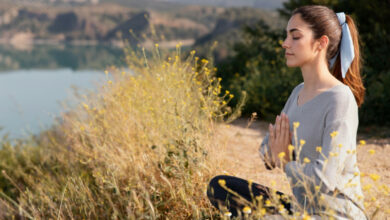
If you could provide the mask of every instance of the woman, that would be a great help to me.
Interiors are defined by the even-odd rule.
[[[286,64],[290,67],[300,67],[304,81],[293,89],[281,113],[276,119],[274,125],[269,124],[269,130],[260,147],[260,154],[268,170],[279,166],[286,174],[292,187],[293,197],[289,198],[281,192],[275,192],[281,197],[280,202],[290,215],[294,212],[305,212],[310,215],[333,217],[337,219],[366,219],[363,203],[363,195],[360,184],[360,172],[356,163],[356,136],[358,125],[358,109],[363,103],[365,90],[360,74],[361,65],[359,52],[358,33],[351,17],[341,13],[336,13],[325,6],[313,5],[298,8],[294,10],[287,26],[287,36],[282,45],[285,50]],[[212,204],[222,210],[225,206],[233,216],[241,215],[244,207],[248,205],[244,200],[252,202],[248,204],[257,204],[252,200],[261,194],[263,201],[270,197],[270,188],[235,177],[229,176],[216,176],[210,182],[207,193]],[[279,208],[265,205],[267,212],[277,213]]]

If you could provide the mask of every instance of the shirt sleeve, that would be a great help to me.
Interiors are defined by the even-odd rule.
[[[357,107],[356,103],[346,99],[342,102],[336,101],[334,105],[329,105],[329,109],[325,117],[325,124],[322,141],[321,152],[315,160],[309,162],[307,161],[291,161],[285,165],[285,172],[288,178],[291,178],[292,184],[295,184],[301,181],[310,184],[315,184],[315,186],[320,186],[320,191],[326,193],[330,191],[334,191],[336,187],[343,186],[343,179],[341,179],[347,157],[349,156],[347,152],[356,149],[356,136],[358,120]]]
[[[275,166],[270,160],[267,159],[271,158],[271,153],[268,145],[269,133],[268,131],[267,133],[261,144],[259,149],[259,153],[261,158],[264,162],[266,169],[270,170],[276,167]]]

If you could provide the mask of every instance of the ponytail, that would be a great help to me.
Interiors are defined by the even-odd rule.
[[[354,47],[354,52],[355,56],[344,78],[342,78],[340,58],[340,53],[337,57],[332,69],[330,70],[333,76],[334,76],[340,81],[349,87],[354,95],[358,107],[361,107],[364,101],[365,91],[366,90],[363,84],[360,72],[362,66],[362,62],[360,54],[359,43],[359,37],[357,29],[353,20],[349,15],[346,15],[346,21],[348,25],[351,34]]]

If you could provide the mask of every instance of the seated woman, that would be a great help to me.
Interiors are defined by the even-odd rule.
[[[336,13],[327,7],[317,5],[315,6],[304,6],[294,10],[287,26],[287,36],[282,46],[285,50],[286,64],[290,67],[300,67],[304,81],[295,87],[291,93],[280,115],[276,117],[275,124],[270,124],[269,129],[260,147],[260,154],[266,165],[267,169],[280,168],[285,172],[293,192],[293,196],[288,196],[281,192],[275,191],[280,197],[280,202],[290,215],[297,212],[320,216],[332,217],[336,219],[367,219],[363,204],[363,195],[360,183],[360,172],[357,165],[356,148],[356,140],[358,124],[358,109],[363,103],[365,90],[360,74],[361,67],[359,50],[358,35],[355,24],[351,17],[341,13]],[[241,215],[246,205],[254,209],[258,207],[254,198],[262,196],[263,205],[268,213],[278,213],[278,208],[263,203],[271,196],[271,189],[265,186],[232,176],[219,175],[213,178],[208,187],[207,194],[212,204],[221,210],[225,208],[234,216]]]

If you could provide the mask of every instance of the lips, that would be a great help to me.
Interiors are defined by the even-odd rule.
[[[294,54],[291,53],[285,53],[285,56],[290,56]]]

